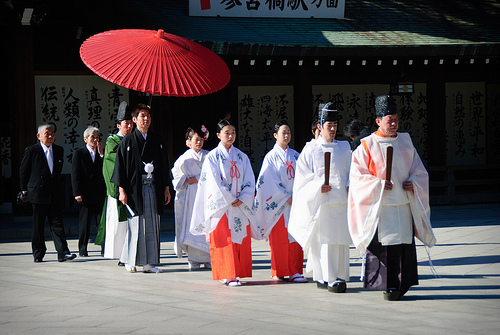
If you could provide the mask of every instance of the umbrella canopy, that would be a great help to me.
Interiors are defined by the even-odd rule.
[[[158,95],[185,97],[204,95],[220,90],[229,83],[230,75],[228,66],[217,54],[195,42],[160,30],[156,31],[135,29],[123,29],[103,32],[93,36],[84,41],[80,48],[80,56],[85,65],[98,75],[106,80],[121,86],[138,91]]]

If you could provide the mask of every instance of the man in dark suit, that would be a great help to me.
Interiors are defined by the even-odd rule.
[[[37,136],[40,143],[27,147],[23,155],[20,168],[20,186],[23,193],[23,200],[31,203],[33,207],[33,221],[32,250],[35,262],[42,262],[46,252],[44,233],[44,223],[47,216],[55,247],[58,254],[58,262],[75,259],[76,255],[70,253],[67,243],[63,223],[62,213],[64,206],[64,190],[61,177],[63,162],[63,148],[54,144],[55,136],[55,129],[53,124],[44,124],[39,126]]]
[[[99,129],[95,127],[89,126],[84,133],[84,139],[86,146],[75,151],[72,158],[72,173],[71,178],[72,182],[73,194],[80,207],[79,214],[79,255],[82,257],[88,257],[88,253],[87,248],[90,235],[90,223],[93,217],[97,227],[101,217],[104,200],[106,193],[105,185],[102,172],[103,156],[103,147],[99,140]]]

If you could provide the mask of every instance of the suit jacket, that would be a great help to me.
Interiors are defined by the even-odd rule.
[[[83,147],[75,151],[72,158],[72,172],[71,177],[73,192],[73,196],[77,196],[81,195],[83,200],[83,205],[102,205],[105,197],[106,192],[102,169],[103,160],[97,152],[96,153],[95,161],[93,162],[90,154],[87,148]]]
[[[44,151],[40,143],[27,147],[24,152],[20,168],[20,186],[22,191],[28,191],[28,201],[34,204],[64,204],[64,190],[61,175],[63,164],[63,159],[64,149],[60,146],[52,144],[53,156],[53,173],[51,174]]]

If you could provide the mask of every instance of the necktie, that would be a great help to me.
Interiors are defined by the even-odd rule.
[[[46,152],[47,160],[50,172],[52,173],[53,171],[53,162],[52,151],[49,149],[48,148]]]

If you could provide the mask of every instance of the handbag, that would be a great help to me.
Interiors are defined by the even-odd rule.
[[[26,196],[22,193],[24,192],[20,191],[17,196],[16,199],[16,201],[17,205],[21,206],[26,204],[27,202],[26,198],[25,198]]]

